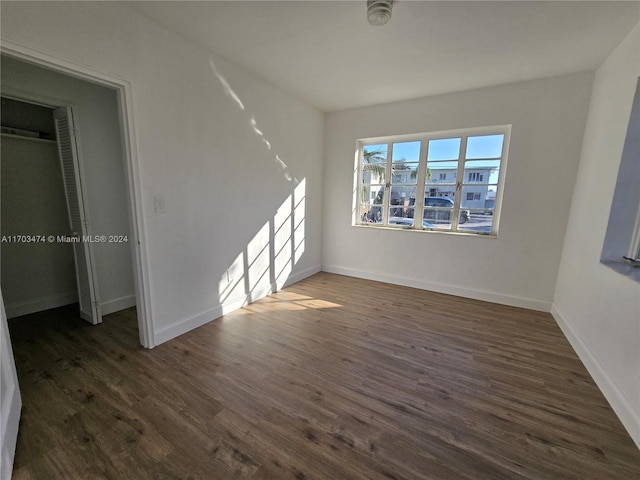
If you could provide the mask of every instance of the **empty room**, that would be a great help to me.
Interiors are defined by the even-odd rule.
[[[419,1],[412,0],[304,1],[4,1],[0,2],[1,188],[0,479],[549,480],[640,480],[640,2],[634,1]]]

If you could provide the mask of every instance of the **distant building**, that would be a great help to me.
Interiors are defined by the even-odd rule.
[[[494,185],[487,185],[491,176],[497,169],[490,167],[471,169],[465,169],[463,183],[464,183],[461,200],[461,207],[467,209],[477,209],[492,208],[495,201],[496,193]],[[391,179],[390,205],[401,205],[405,207],[415,204],[416,188],[416,169],[399,165],[394,167]],[[457,181],[457,170],[453,168],[430,167],[428,180],[425,190],[425,197],[448,197],[454,199]],[[371,204],[380,203],[382,199],[381,195],[384,189],[381,178],[375,173],[371,171],[364,171],[363,176],[363,184],[381,184],[371,189],[367,188],[364,193],[365,201],[369,200]]]
[[[491,175],[495,172],[496,168],[486,167],[485,168],[465,169],[464,174],[466,178],[460,179],[464,184],[462,191],[461,206],[467,209],[484,209],[489,199],[495,201],[496,192],[494,185],[488,185]],[[444,168],[430,167],[430,177],[425,192],[425,196],[455,197],[456,183],[459,181],[457,177],[457,170],[452,168]]]

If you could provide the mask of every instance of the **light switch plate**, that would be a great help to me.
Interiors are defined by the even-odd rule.
[[[154,207],[155,213],[166,213],[166,206],[165,199],[163,195],[158,195],[154,196]]]

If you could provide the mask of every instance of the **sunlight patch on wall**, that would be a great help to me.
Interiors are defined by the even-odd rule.
[[[305,243],[305,221],[306,195],[306,178],[301,181],[294,190],[293,200],[294,202],[293,223],[294,263],[298,262],[304,253]]]
[[[292,211],[291,204],[293,195],[289,195],[278,209],[274,217],[274,263],[275,281],[278,285],[283,284],[286,279],[291,272],[293,267],[292,262]]]
[[[261,130],[258,129],[257,124],[257,123],[254,117],[251,117],[250,122],[254,133],[260,137],[267,147],[268,150],[271,150],[271,144],[264,136],[264,135]]]
[[[234,310],[283,287],[289,278],[296,264],[303,256],[305,249],[306,178],[299,180],[293,177],[286,162],[273,149],[273,145],[260,127],[254,115],[246,111],[245,105],[226,79],[218,70],[213,60],[209,59],[210,67],[221,85],[225,93],[249,118],[249,125],[252,131],[265,145],[269,158],[273,158],[276,167],[287,181],[295,185],[274,213],[272,218],[268,219],[246,245],[240,244],[241,251],[221,277],[219,283],[219,300],[224,313]],[[293,308],[312,308],[302,305],[297,305]]]
[[[245,269],[244,252],[243,250],[235,259],[221,277],[219,284],[219,295],[220,303],[222,304],[231,299],[236,299],[245,296],[245,280],[244,276]]]
[[[225,314],[268,294],[279,290],[285,285],[295,266],[304,254],[305,246],[306,179],[302,179],[280,205],[271,219],[265,222],[234,260],[219,280],[219,299]],[[295,306],[281,308],[316,308],[305,304],[296,304]]]
[[[235,103],[239,106],[240,109],[244,111],[245,109],[244,105],[238,96],[235,92],[231,87],[227,81],[218,71],[214,62],[210,58],[209,62],[213,72],[216,76],[222,85],[225,92],[229,97],[233,99]]]
[[[247,262],[248,266],[247,273],[249,291],[253,292],[256,288],[267,287],[271,285],[269,272],[270,266],[269,238],[270,234],[269,221],[263,225],[263,226],[249,243],[247,247]]]

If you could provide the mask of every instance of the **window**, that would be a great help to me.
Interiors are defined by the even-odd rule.
[[[417,230],[430,230],[492,235],[497,235],[500,202],[504,177],[510,132],[510,126],[500,126],[416,135],[366,139],[358,141],[358,167],[356,171],[356,204],[354,224],[370,227],[390,227]]]
[[[601,262],[622,274],[631,277],[640,283],[640,188],[640,157],[639,153],[640,139],[640,79],[639,77],[634,97],[618,172],[618,176],[612,201],[606,233],[601,255]]]

